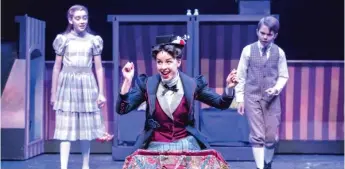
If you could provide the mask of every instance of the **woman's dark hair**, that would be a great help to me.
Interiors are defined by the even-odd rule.
[[[172,44],[161,44],[154,46],[152,49],[151,53],[153,58],[156,60],[157,54],[162,51],[164,51],[170,54],[173,58],[177,59],[181,59],[182,57],[182,51],[184,46],[180,45]]]

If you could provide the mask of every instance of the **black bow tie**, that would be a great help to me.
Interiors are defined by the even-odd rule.
[[[177,92],[178,91],[177,86],[178,85],[174,85],[170,87],[166,84],[163,85],[165,89],[162,93],[162,97],[163,96],[165,95],[167,91],[172,90],[170,91]]]

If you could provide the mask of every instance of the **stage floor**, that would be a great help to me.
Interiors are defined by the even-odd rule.
[[[273,164],[274,169],[344,169],[344,156],[320,155],[277,155],[275,161],[274,166]],[[33,158],[26,161],[1,161],[1,169],[59,169],[59,154],[45,154]],[[121,169],[123,162],[117,162],[113,161],[110,154],[91,154],[90,169]],[[232,169],[254,169],[255,167],[254,162],[244,162],[230,161],[229,164]],[[81,161],[81,154],[71,154],[70,156],[69,169],[81,169],[82,162]]]

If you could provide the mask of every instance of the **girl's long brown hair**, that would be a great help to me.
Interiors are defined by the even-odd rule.
[[[84,10],[88,15],[88,10],[85,6],[81,5],[74,5],[72,6],[71,6],[67,12],[67,18],[68,20],[72,20],[73,16],[74,16],[74,12],[77,11]],[[73,29],[73,25],[68,22],[68,25],[64,33],[68,33]],[[91,33],[91,28],[90,30],[89,24],[87,24],[86,31],[89,33]]]

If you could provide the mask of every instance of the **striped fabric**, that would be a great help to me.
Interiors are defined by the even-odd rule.
[[[283,107],[281,135],[285,140],[344,140],[344,79],[344,64],[330,64],[332,65],[323,64],[311,66],[306,64],[290,64],[289,71],[291,77],[287,84],[286,88],[282,93],[282,102]]]
[[[124,65],[128,60],[134,63],[136,70],[136,72],[145,73],[148,75],[152,75],[156,73],[157,69],[156,64],[151,55],[151,48],[155,43],[155,39],[157,35],[173,34],[182,36],[187,33],[187,29],[186,24],[183,23],[179,24],[158,24],[154,25],[130,24],[121,24],[120,29],[120,38],[119,36],[120,44],[120,55],[121,59],[120,61],[120,65]],[[185,71],[186,69],[186,59],[185,55],[188,49],[190,49],[187,43],[187,47],[184,50],[182,54],[182,70]]]
[[[286,87],[281,93],[282,111],[282,121],[280,131],[280,140],[344,140],[344,63],[296,63],[288,62],[290,78]],[[222,93],[225,85],[225,78],[231,70],[237,68],[238,63],[242,48],[246,45],[257,40],[255,33],[256,23],[251,25],[241,24],[222,24],[200,23],[200,74],[203,74],[208,81],[210,87],[218,93]],[[173,33],[182,35],[186,33],[186,27],[181,24],[148,25],[128,24],[120,24],[120,54],[121,58],[120,63],[122,65],[129,60],[134,62],[136,68],[136,72],[151,74],[156,71],[156,66],[150,55],[150,50],[156,35],[167,34]],[[106,77],[105,82],[105,90],[107,101],[105,108],[101,110],[102,115],[107,123],[105,124],[109,131],[112,132],[114,123],[113,88],[113,84],[119,82],[113,79],[113,66],[111,61],[104,64]],[[47,64],[46,83],[45,98],[46,110],[47,114],[46,119],[46,139],[52,139],[55,125],[55,114],[51,109],[49,103],[51,84],[51,72],[53,63]],[[185,66],[186,60],[182,60],[182,70],[185,71]],[[202,108],[207,108],[207,105],[201,104]],[[289,59],[289,53],[287,53],[287,59]],[[186,50],[189,50],[188,43]]]
[[[150,142],[147,150],[152,151],[157,151],[161,152],[170,151],[194,151],[200,150],[199,144],[198,144],[196,139],[192,136],[188,136],[185,138],[181,139],[174,142],[169,143],[163,142]]]
[[[289,73],[290,77],[285,88],[281,93],[282,119],[280,134],[280,138],[283,140],[343,140],[344,138],[344,84],[344,64],[312,64],[288,63]],[[221,82],[221,78],[217,78],[217,81],[209,81],[213,77],[207,74],[205,79],[208,79],[209,84],[213,90],[220,94],[223,93],[224,88],[216,86]],[[224,72],[217,72],[218,76],[225,77]],[[212,62],[207,59],[203,59],[202,62],[206,65],[207,62]],[[238,63],[238,60],[231,60],[230,63]],[[208,108],[208,105],[202,104],[202,108]],[[215,61],[219,63],[222,61]]]

